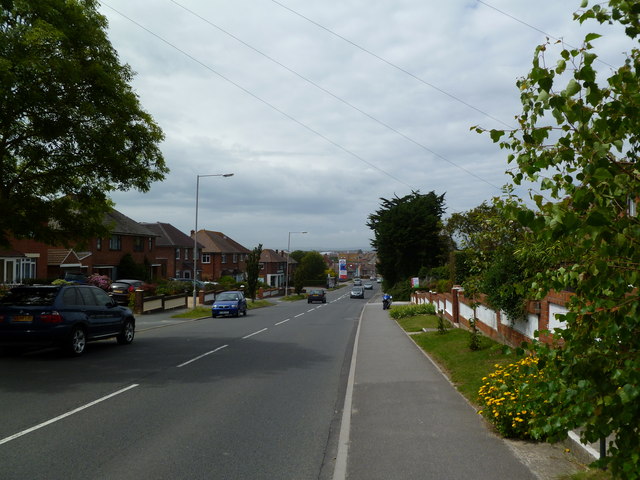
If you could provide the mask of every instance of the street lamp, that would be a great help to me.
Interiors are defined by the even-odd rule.
[[[287,296],[288,292],[289,269],[290,245],[290,242],[291,234],[305,234],[309,232],[303,231],[301,232],[288,232],[288,244],[286,262],[285,283],[285,296]]]
[[[197,251],[197,243],[198,221],[198,212],[199,190],[199,181],[201,177],[230,177],[234,175],[232,172],[227,174],[215,174],[197,175],[196,190],[195,218],[194,240],[193,257],[193,308],[196,309],[197,299],[197,260],[198,256]]]

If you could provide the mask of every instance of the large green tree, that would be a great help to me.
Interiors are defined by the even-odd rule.
[[[543,293],[551,289],[570,289],[576,292],[564,317],[567,327],[555,333],[563,346],[560,350],[540,349],[540,354],[559,372],[543,384],[545,398],[554,405],[553,415],[538,419],[538,432],[556,437],[573,428],[582,427],[582,439],[590,442],[612,436],[609,455],[602,463],[608,463],[617,478],[640,479],[640,240],[640,224],[636,209],[640,194],[640,52],[638,45],[640,30],[640,4],[636,1],[611,0],[591,6],[585,0],[574,18],[582,23],[591,20],[620,27],[629,40],[626,61],[617,68],[599,62],[594,47],[600,35],[589,33],[580,49],[558,44],[544,44],[537,48],[530,73],[518,81],[523,109],[518,117],[519,129],[509,132],[494,130],[490,132],[492,139],[510,152],[508,160],[516,166],[513,173],[516,185],[528,180],[539,182],[543,193],[534,195],[539,214],[529,211],[518,213],[518,219],[535,235],[538,250],[554,252],[555,266],[538,276],[535,286]]]
[[[323,257],[319,252],[313,251],[305,253],[297,267],[295,274],[295,279],[296,291],[298,291],[298,286],[318,286],[326,284],[326,271],[327,267]]]
[[[247,296],[255,301],[256,296],[260,270],[260,259],[262,252],[262,244],[260,244],[252,250],[248,255],[246,262],[247,282]]]
[[[121,63],[106,34],[107,21],[97,10],[96,0],[0,0],[0,212],[0,244],[6,245],[10,237],[29,237],[55,244],[79,240],[106,233],[102,223],[103,215],[112,206],[108,196],[110,191],[133,189],[148,191],[152,182],[161,180],[168,171],[158,145],[163,139],[162,131],[141,107],[138,98],[130,86],[132,72],[129,66]]]
[[[431,268],[441,265],[446,261],[447,245],[445,238],[441,234],[441,219],[444,212],[444,195],[437,195],[434,191],[424,195],[416,191],[406,196],[389,199],[381,198],[381,207],[374,213],[369,215],[367,226],[373,230],[374,238],[370,243],[376,251],[378,260],[377,270],[383,277],[387,286],[392,286],[403,280],[416,276],[422,267]]]

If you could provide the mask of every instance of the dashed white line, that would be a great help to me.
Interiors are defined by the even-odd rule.
[[[305,312],[298,314],[293,317],[296,318],[297,318],[305,314]]]
[[[289,317],[288,319],[286,319],[275,324],[275,326],[283,324],[289,321],[290,321]]]
[[[228,345],[224,345],[222,346],[217,348],[211,351],[205,353],[201,355],[183,363],[177,366],[177,368],[180,368],[194,362],[207,356],[213,353],[215,353],[227,347],[228,347]]]
[[[113,397],[139,386],[139,384],[132,384],[132,385],[112,393],[80,407],[32,427],[0,440],[0,445],[11,441],[22,436],[49,425],[70,416],[90,407],[107,400]]]
[[[246,336],[242,337],[242,339],[246,339],[263,332],[267,330],[267,328],[264,328],[264,329],[254,332]]]

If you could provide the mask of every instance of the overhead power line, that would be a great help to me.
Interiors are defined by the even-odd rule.
[[[110,9],[167,45],[201,66],[260,102],[307,130],[323,139],[337,148],[387,176],[413,190],[417,189],[385,170],[372,163],[343,146],[327,137],[327,136],[316,130],[257,95],[248,89],[224,75],[164,38],[126,15],[105,2],[101,0],[101,4]]]
[[[459,169],[494,188],[499,189],[498,187],[475,173],[452,161],[416,140],[351,103],[330,91],[308,78],[248,43],[192,10],[183,5],[175,0],[169,0],[174,4],[194,16],[255,52],[271,61],[287,71],[351,108],[377,123],[387,129],[393,132],[440,159]]]

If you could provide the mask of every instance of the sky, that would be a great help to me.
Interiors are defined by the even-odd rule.
[[[170,172],[164,181],[152,184],[150,192],[117,192],[112,195],[117,210],[139,222],[168,222],[188,234],[195,228],[197,176],[233,173],[232,177],[199,177],[197,229],[219,230],[251,250],[261,243],[263,248],[301,250],[371,249],[372,232],[367,226],[368,217],[382,207],[382,200],[405,196],[412,192],[445,194],[446,217],[455,212],[465,212],[501,194],[501,187],[508,182],[506,154],[488,138],[470,129],[477,125],[487,129],[515,127],[515,117],[521,110],[516,81],[528,73],[536,46],[551,38],[579,47],[586,32],[604,33],[596,43],[601,75],[622,64],[630,43],[619,29],[591,23],[582,26],[571,18],[581,0],[323,0],[101,0],[99,10],[109,20],[108,35],[122,63],[128,63],[136,74],[131,84],[145,110],[153,116],[166,135],[161,147]],[[528,187],[516,191],[527,200]]]

